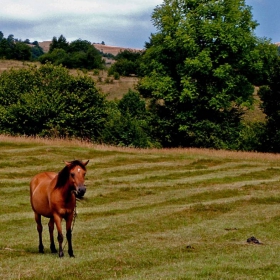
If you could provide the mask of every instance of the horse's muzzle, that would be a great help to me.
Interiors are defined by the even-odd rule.
[[[76,192],[75,193],[76,197],[78,198],[82,198],[86,192],[86,187],[84,186],[80,187],[78,187]]]

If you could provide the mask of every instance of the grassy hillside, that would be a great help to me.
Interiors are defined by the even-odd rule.
[[[93,71],[88,71],[87,74],[95,80],[97,88],[104,93],[107,94],[109,100],[118,99],[122,98],[123,95],[127,93],[129,89],[135,90],[134,89],[138,81],[138,77],[122,77],[118,80],[114,80],[113,77],[108,77],[107,72],[102,70],[97,73]],[[0,75],[4,70],[15,69],[27,68],[29,64],[34,64],[29,62],[24,62],[13,60],[0,60]],[[81,71],[73,70],[69,70],[73,75],[77,75]],[[40,66],[40,63],[35,63],[39,66]]]
[[[0,222],[0,279],[176,279],[280,279],[280,237],[279,230],[280,214],[279,210],[280,194],[280,155],[192,149],[140,150],[91,145],[84,143],[57,140],[51,141],[0,136],[0,187],[1,193]],[[66,256],[62,259],[50,253],[47,220],[43,219],[45,254],[38,254],[38,237],[32,211],[30,206],[28,185],[30,180],[36,173],[49,170],[59,171],[64,167],[63,160],[90,159],[86,181],[87,191],[85,198],[77,203],[78,216],[73,231],[73,247],[76,258]],[[249,244],[246,239],[255,236],[262,244]]]

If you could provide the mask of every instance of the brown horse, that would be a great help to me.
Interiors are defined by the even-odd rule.
[[[59,258],[64,256],[62,245],[63,241],[62,227],[61,225],[62,219],[66,219],[66,235],[68,243],[68,252],[70,257],[74,257],[72,246],[72,231],[71,227],[74,215],[74,211],[76,203],[76,196],[81,197],[85,194],[86,188],[84,182],[85,181],[86,167],[89,161],[81,162],[83,161],[75,160],[71,162],[65,162],[66,166],[58,173],[52,172],[46,172],[40,173],[34,176],[30,183],[30,199],[32,208],[35,214],[35,218],[39,235],[39,252],[44,253],[44,247],[42,241],[42,231],[43,229],[41,221],[41,215],[50,219],[48,223],[51,243],[50,248],[52,253],[57,253],[53,236],[54,224],[56,224],[58,233],[59,251]]]

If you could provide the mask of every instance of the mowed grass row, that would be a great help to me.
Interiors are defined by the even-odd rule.
[[[280,279],[280,226],[280,155],[245,153],[192,149],[143,150],[98,146],[72,141],[13,138],[0,136],[0,223],[0,279]],[[37,173],[43,171],[60,171],[64,166],[64,161],[75,159],[90,160],[86,179],[87,191],[84,199],[77,202],[77,216],[73,231],[73,247],[76,258],[69,258],[67,254],[62,260],[50,253],[47,220],[43,218],[45,254],[38,254],[38,236],[32,210],[29,201],[29,180]],[[247,238],[255,236],[262,244],[247,244]]]

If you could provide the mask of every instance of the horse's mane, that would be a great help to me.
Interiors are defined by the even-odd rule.
[[[85,167],[83,163],[79,160],[73,160],[75,161],[71,161],[69,166],[66,165],[58,174],[57,181],[55,187],[55,188],[59,188],[64,186],[67,182],[69,178],[69,170],[70,170],[74,167],[78,165],[79,166],[84,170],[85,170]]]

